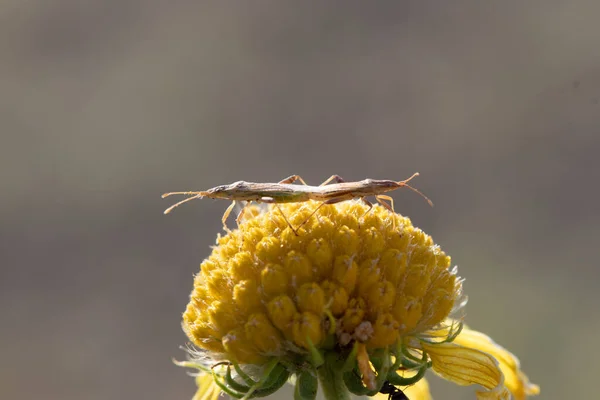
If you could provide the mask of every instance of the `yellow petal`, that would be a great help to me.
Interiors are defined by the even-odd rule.
[[[200,372],[196,377],[196,384],[198,388],[192,400],[218,400],[220,393],[220,389],[215,383],[212,375],[206,373]]]
[[[484,352],[459,345],[455,343],[448,343],[430,344],[422,342],[423,349],[427,352],[432,362],[432,369],[440,376],[457,384],[464,386],[476,384],[483,386],[488,391],[477,391],[477,398],[481,400],[485,399],[504,400],[510,399],[510,394],[508,390],[504,385],[504,377],[499,367],[498,361],[490,355]]]
[[[485,352],[491,355],[498,361],[505,378],[505,385],[510,391],[516,400],[524,400],[529,396],[540,394],[540,387],[531,383],[527,377],[520,369],[520,364],[518,358],[496,343],[488,336],[482,333],[471,330],[465,327],[453,343]]]
[[[416,383],[410,386],[401,388],[405,395],[411,400],[432,400],[430,392],[428,382],[423,378]],[[372,397],[375,399],[384,400],[389,400],[389,395],[380,393]],[[397,372],[401,374],[401,370]]]

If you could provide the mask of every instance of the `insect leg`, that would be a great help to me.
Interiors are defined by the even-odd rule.
[[[369,207],[367,211],[360,217],[361,219],[365,217],[372,209],[373,208],[373,204],[365,198],[364,197],[360,199],[363,203]]]
[[[305,185],[307,185],[305,181],[303,180],[301,176],[297,175],[291,175],[291,176],[277,183],[282,184],[290,184],[295,182],[299,180],[300,181]]]
[[[249,206],[250,202],[245,202],[237,217],[236,218],[236,222],[238,226],[239,226],[242,219],[248,206]]]
[[[229,228],[228,228],[226,224],[226,220],[227,220],[236,203],[235,199],[226,210],[222,218],[223,227],[226,232],[231,232]]]
[[[278,204],[277,203],[273,203],[275,206],[279,211],[286,222],[290,228],[294,233],[297,236],[299,236],[297,232],[297,229],[294,228],[287,218],[285,214]]]
[[[375,196],[378,203],[380,204],[392,213],[394,214],[395,213],[394,208],[393,198],[389,196],[385,195],[378,195],[376,196]],[[392,218],[393,225],[393,229],[395,229],[395,222],[396,220],[394,216]],[[389,204],[385,202],[385,201],[389,201]]]
[[[370,208],[363,214],[362,218],[363,217],[370,212],[373,206],[373,204],[365,198],[364,197],[360,199],[364,204],[368,206]]]
[[[296,229],[299,229],[309,221],[317,212],[322,206],[326,205],[335,204],[339,202],[345,201],[350,199],[343,197],[337,197],[339,198],[334,198],[327,200],[323,202],[317,207],[313,211]]]
[[[281,209],[279,205],[275,200],[274,198],[270,197],[263,197],[258,201],[265,203],[274,204],[274,205],[278,210],[290,228],[294,233],[297,237],[298,236],[297,229],[295,229],[289,221],[282,209]]]
[[[376,196],[375,196],[378,203],[385,207],[387,209],[391,212],[394,213],[394,207],[393,198],[389,196],[385,195],[378,195]],[[389,201],[389,204],[385,202],[385,201]]]
[[[299,229],[307,223],[312,217],[323,205],[328,204],[329,204],[329,201],[325,201],[327,202],[323,202],[317,207],[313,211],[296,229]]]
[[[341,183],[345,182],[344,179],[339,176],[334,174],[320,185],[318,186],[324,186],[328,184],[332,181],[334,181],[337,183]]]

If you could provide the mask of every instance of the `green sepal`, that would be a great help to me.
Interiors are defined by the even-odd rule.
[[[262,376],[260,380],[253,385],[250,389],[243,397],[243,399],[247,399],[251,398],[256,391],[262,389],[266,387],[268,388],[267,384],[278,377],[277,375],[280,370],[286,368],[279,364],[278,358],[275,358],[266,364],[265,369]],[[279,371],[277,368],[279,365],[281,368]],[[275,375],[274,377],[271,375]]]
[[[324,312],[327,317],[330,324],[329,330],[327,331],[328,335],[334,335],[336,331],[336,320],[330,310],[326,309]]]
[[[213,371],[212,375],[215,383],[221,390],[231,397],[238,399],[242,399],[244,395],[233,390],[229,388],[226,384],[221,381],[221,379],[225,379],[223,377],[218,375],[217,373]]]
[[[421,360],[409,352],[404,343],[399,342],[396,347],[395,351],[393,353],[396,359],[393,365],[389,369],[385,376],[387,381],[396,386],[408,386],[413,384],[420,380],[424,375],[427,369],[431,367],[431,363],[428,359],[428,355],[423,350]],[[404,370],[417,370],[416,374],[410,377],[400,376],[396,371],[399,369],[401,364]]]
[[[420,366],[420,361],[417,357],[410,353],[408,349],[405,347],[403,347],[402,350],[403,361],[402,362],[404,366],[406,364],[404,363],[408,361],[411,362],[418,363]]]
[[[426,365],[427,368],[431,368],[432,364],[432,362],[431,361],[419,362],[415,362],[411,360],[407,359],[402,359],[401,363],[405,370],[406,369],[419,369],[425,365]],[[399,368],[394,369],[395,370]]]
[[[460,333],[462,332],[464,325],[462,321],[461,321],[459,322],[458,323],[458,327],[455,332],[454,329],[454,324],[453,327],[451,329],[451,333],[446,339],[444,342],[453,342]]]
[[[343,373],[343,379],[346,386],[349,391],[355,395],[359,396],[363,396],[370,392],[368,388],[363,385],[362,380],[359,373],[357,369],[353,369]]]
[[[306,339],[308,344],[311,362],[311,364],[316,368],[318,368],[325,363],[323,356],[320,352],[314,345],[310,338],[307,335]]]
[[[268,388],[278,383],[280,379],[281,375],[288,371],[286,367],[278,362],[271,371],[268,376],[266,376],[262,385],[259,389]],[[288,375],[289,377],[289,372]]]
[[[402,364],[405,368],[414,369],[420,368],[424,365],[427,365],[427,368],[431,367],[431,362],[428,362],[428,356],[423,350],[421,359],[419,359],[415,356],[403,345],[402,350],[403,359],[402,357]]]
[[[402,350],[404,347],[402,340],[398,340],[396,347],[392,353],[393,354],[395,358],[395,362],[394,363],[390,368],[391,371],[395,371],[399,368],[403,361]]]
[[[334,335],[326,335],[324,339],[319,345],[320,349],[325,350],[332,350],[336,348],[337,342],[337,337]]]
[[[231,374],[231,365],[227,365],[227,372],[224,379],[227,386],[236,391],[240,393],[247,393],[250,389],[250,387],[241,384],[234,379]]]
[[[290,373],[285,367],[278,363],[278,368],[274,369],[270,375],[268,380],[264,383],[263,387],[254,391],[248,398],[266,397],[272,394],[281,388],[287,381],[289,377]]]
[[[357,360],[356,362],[356,358],[358,350],[358,343],[355,342],[355,343],[352,349],[348,355],[342,367],[342,372],[352,371],[356,366]]]
[[[449,343],[454,341],[458,335],[462,332],[464,325],[462,321],[458,321],[458,322],[452,324],[448,337],[441,341],[437,341],[432,339],[420,338],[419,340],[429,344],[434,344]],[[457,326],[457,328],[454,327]]]
[[[233,361],[232,360],[232,365],[233,365],[235,369],[237,374],[242,378],[247,385],[252,386],[256,385],[258,383],[254,380],[244,372],[237,362]]]
[[[319,386],[322,390],[324,397],[330,400],[350,400],[350,393],[344,382],[342,368],[345,361],[343,356],[338,350],[324,353],[325,362],[321,367],[317,369],[317,377],[319,382]]]
[[[373,367],[376,371],[380,369],[383,364],[384,364],[386,355],[389,358],[389,354],[386,348],[386,352],[382,349],[378,349],[371,353],[370,355],[369,353],[369,360]]]
[[[377,375],[376,385],[377,389],[366,394],[369,396],[373,396],[377,394],[385,382],[390,371],[391,363],[389,349],[385,348],[382,352],[378,352],[377,357],[377,366],[373,361],[372,363],[375,368]]]
[[[297,378],[294,393],[294,400],[313,400],[316,398],[318,387],[318,381],[316,376],[311,372],[313,371],[305,370],[297,374]]]
[[[394,371],[389,372],[387,376],[387,381],[396,386],[408,386],[412,385],[416,383],[421,379],[422,379],[428,369],[425,364],[421,369],[418,370],[416,374],[410,377],[404,377],[399,375]]]
[[[357,360],[358,344],[359,343],[355,342],[352,349],[348,355],[343,365],[342,366],[341,371],[343,374],[343,379],[346,386],[348,390],[352,393],[357,396],[362,396],[366,395],[370,390],[364,386],[359,372],[357,366]]]

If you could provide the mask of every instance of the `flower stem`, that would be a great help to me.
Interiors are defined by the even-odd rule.
[[[344,383],[342,368],[343,363],[334,352],[325,355],[325,363],[317,369],[319,381],[326,400],[350,400],[350,394]]]

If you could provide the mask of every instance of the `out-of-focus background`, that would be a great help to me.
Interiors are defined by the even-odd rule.
[[[411,191],[395,192],[396,209],[433,236],[459,267],[470,299],[467,322],[518,354],[528,376],[542,387],[542,399],[594,398],[600,369],[597,333],[600,327],[600,270],[598,262],[600,115],[600,2],[579,0],[481,2],[477,1],[294,2],[264,1],[241,2],[29,0],[3,0],[0,7],[0,252],[0,399],[190,399],[194,381],[170,362],[185,355],[178,347],[187,341],[179,326],[195,272],[221,228],[220,220],[226,201],[198,200],[165,217],[162,212],[172,201],[159,198],[164,191],[202,189],[238,180],[275,181],[296,173],[315,184],[336,173],[351,181],[365,178],[404,179],[417,170],[422,174],[413,183],[436,202],[433,209]],[[433,379],[433,392],[437,399],[474,398],[473,390]]]

